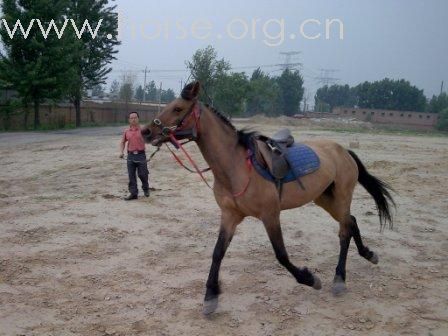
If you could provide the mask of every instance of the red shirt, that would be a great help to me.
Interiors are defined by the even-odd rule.
[[[145,143],[143,138],[141,134],[141,130],[139,126],[135,127],[131,127],[125,130],[123,136],[122,141],[123,143],[128,142],[127,146],[127,150],[131,152],[136,151],[144,151],[145,149]]]

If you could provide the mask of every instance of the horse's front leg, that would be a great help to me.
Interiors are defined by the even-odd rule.
[[[206,285],[206,292],[204,301],[203,312],[206,315],[213,313],[217,309],[218,303],[218,297],[221,292],[219,284],[219,270],[226,251],[232,239],[237,225],[242,221],[243,217],[231,211],[222,211],[221,218],[221,222],[219,234],[214,250],[211,267]]]
[[[284,244],[282,232],[280,224],[279,213],[274,213],[263,216],[262,220],[265,226],[267,232],[275,253],[276,257],[280,264],[286,268],[295,278],[298,283],[306,285],[318,290],[321,289],[321,282],[319,278],[315,275],[310,272],[306,267],[301,268],[297,267],[292,263],[290,261]]]

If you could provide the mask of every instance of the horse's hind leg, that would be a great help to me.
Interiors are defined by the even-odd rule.
[[[332,194],[326,193],[314,201],[319,206],[320,206],[330,214],[335,220],[339,222],[339,235],[340,249],[339,258],[334,278],[332,292],[336,295],[343,294],[346,290],[346,286],[345,282],[346,278],[346,261],[351,238],[353,237],[359,253],[362,256],[366,259],[375,264],[378,262],[378,257],[374,252],[370,251],[368,247],[363,244],[355,216],[350,215],[350,208],[351,198],[345,197],[336,198],[334,193]]]
[[[366,259],[374,264],[378,264],[378,257],[376,253],[372,251],[365,245],[363,243],[356,219],[354,216],[351,216],[351,227],[350,225],[351,234],[356,244],[359,254]]]
[[[221,292],[219,284],[219,271],[222,260],[229,245],[233,237],[237,225],[242,221],[243,217],[231,211],[223,211],[221,215],[221,223],[219,235],[214,249],[211,267],[206,285],[206,292],[204,301],[203,312],[206,315],[213,313],[216,309],[218,305],[218,297]]]
[[[319,278],[311,273],[306,267],[302,268],[298,268],[290,262],[284,243],[281,229],[279,217],[279,212],[278,214],[265,216],[262,219],[275,253],[277,259],[282,266],[283,266],[294,276],[298,283],[304,284],[312,287],[315,289],[321,289],[321,282]]]
[[[346,287],[345,283],[346,277],[346,261],[349,247],[351,238],[350,223],[350,219],[344,219],[339,222],[340,226],[339,234],[340,250],[339,258],[333,282],[333,289],[332,287],[333,294],[337,295],[341,294],[346,291]]]
[[[334,189],[332,192],[326,192],[314,201],[316,204],[328,212],[335,220],[339,222],[339,237],[340,249],[339,258],[333,282],[333,289],[332,287],[333,294],[338,295],[344,293],[346,289],[345,281],[346,277],[346,263],[348,251],[352,235],[352,217],[350,214],[350,209],[351,197],[339,195],[341,197],[336,197]]]
[[[351,238],[353,237],[359,253],[362,257],[375,264],[379,263],[377,254],[369,250],[369,248],[363,244],[355,216],[350,216],[341,222],[340,223],[340,230],[339,234],[340,242],[340,254],[333,285],[333,293],[337,295],[342,293],[347,290],[345,284],[346,270],[345,266],[346,262],[347,254]]]

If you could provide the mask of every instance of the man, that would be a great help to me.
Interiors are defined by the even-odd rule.
[[[120,158],[124,158],[124,153],[126,142],[128,154],[127,159],[127,166],[129,178],[129,189],[130,195],[123,199],[127,201],[138,199],[138,193],[136,171],[142,183],[142,188],[145,196],[149,198],[149,190],[148,177],[149,173],[147,165],[145,150],[145,143],[141,133],[141,129],[139,123],[139,116],[137,112],[131,112],[129,115],[129,128],[125,130],[120,145]]]

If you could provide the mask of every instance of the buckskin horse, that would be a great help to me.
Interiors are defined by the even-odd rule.
[[[263,222],[278,261],[283,266],[292,274],[298,283],[306,285],[318,290],[322,288],[320,279],[305,267],[297,267],[290,261],[284,244],[279,216],[282,210],[296,208],[313,201],[329,213],[339,224],[340,254],[334,277],[332,291],[336,295],[346,292],[346,260],[351,238],[354,239],[359,254],[373,264],[378,264],[378,256],[363,243],[356,219],[351,213],[350,209],[355,185],[359,182],[373,198],[377,207],[381,228],[388,223],[392,228],[391,206],[395,204],[389,192],[390,188],[387,184],[370,174],[356,154],[329,140],[316,140],[304,142],[318,158],[319,167],[311,173],[300,177],[300,183],[293,181],[284,183],[280,188],[253,169],[254,163],[262,161],[262,156],[254,146],[258,133],[245,130],[237,130],[227,118],[214,109],[198,101],[200,82],[193,82],[184,87],[180,97],[167,104],[151,123],[142,128],[142,134],[146,142],[158,147],[165,142],[171,142],[176,146],[182,146],[178,141],[184,139],[196,142],[214,177],[213,193],[221,211],[221,223],[218,237],[213,253],[212,262],[207,282],[203,310],[204,315],[215,311],[218,305],[218,297],[221,293],[218,278],[221,263],[238,225],[247,216],[258,218]],[[202,172],[194,165],[198,173]]]

